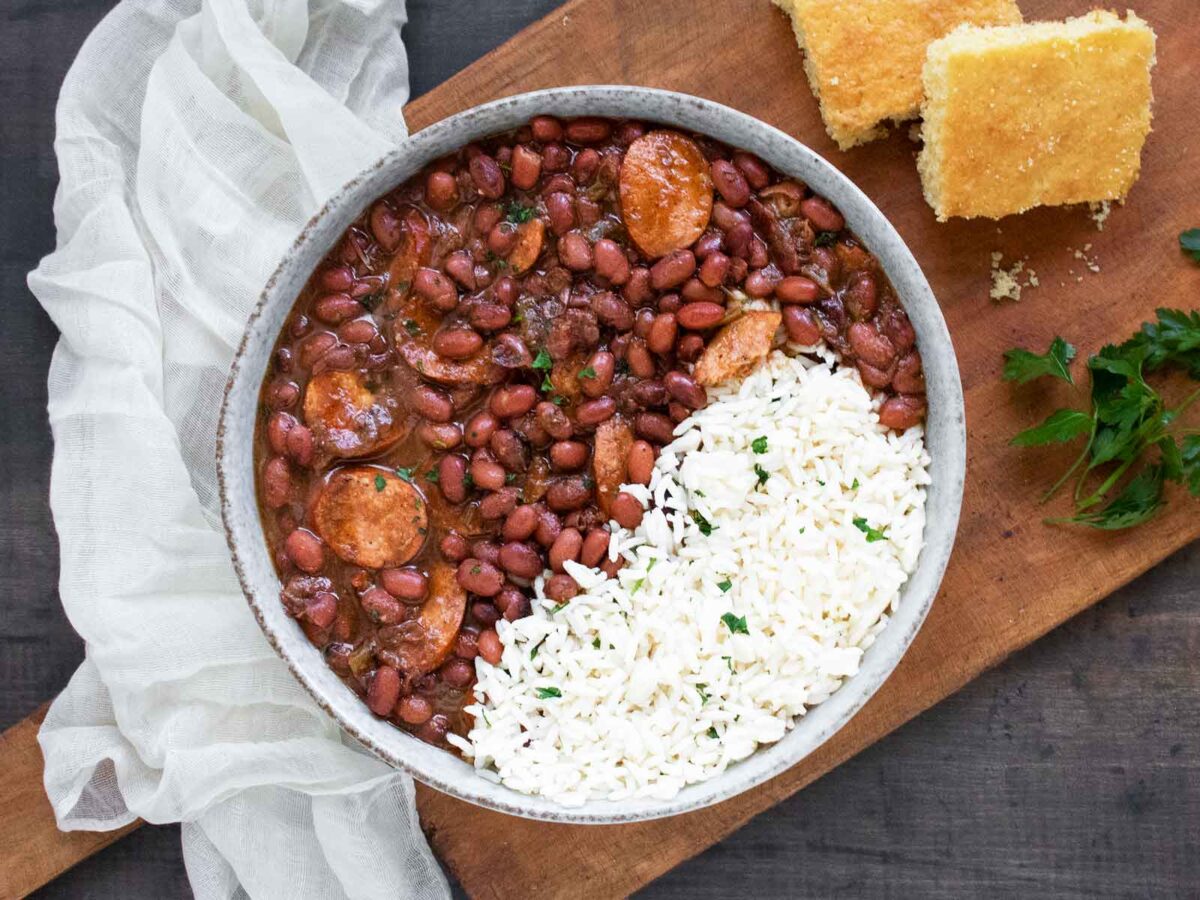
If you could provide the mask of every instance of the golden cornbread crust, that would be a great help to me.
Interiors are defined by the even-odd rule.
[[[1155,61],[1155,37],[1152,28],[1130,11],[1124,21],[1111,12],[1097,11],[1062,23],[1037,23],[995,28],[962,27],[930,45],[923,77],[926,98],[922,107],[924,147],[917,161],[927,199],[941,221],[953,216],[998,218],[1037,206],[1123,199],[1139,175],[1141,150],[1151,125],[1151,69]]]
[[[829,133],[842,150],[885,135],[885,121],[902,121],[917,116],[922,98],[921,74],[928,44],[964,23],[983,25],[1020,23],[1022,16],[1014,0],[773,0],[791,15],[797,39],[804,52],[804,66]]]

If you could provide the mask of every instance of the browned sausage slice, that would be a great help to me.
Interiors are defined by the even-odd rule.
[[[517,242],[507,259],[511,271],[516,274],[520,274],[531,268],[537,260],[541,253],[544,241],[545,231],[545,225],[539,218],[520,224],[517,230]]]
[[[340,458],[371,455],[390,447],[404,437],[408,430],[398,403],[394,398],[377,395],[367,388],[360,374],[346,371],[327,370],[312,377],[306,388],[303,407],[305,422],[313,430],[319,449],[329,457]]]
[[[705,386],[714,386],[731,378],[744,376],[772,350],[775,335],[783,317],[775,311],[750,311],[726,325],[714,336],[695,365],[693,376],[698,383]]]
[[[498,383],[504,376],[504,371],[491,358],[490,351],[486,346],[473,356],[463,360],[451,360],[443,358],[420,340],[405,340],[398,348],[399,353],[406,363],[426,379],[450,386],[469,385],[489,385]]]
[[[690,246],[699,238],[709,222],[713,205],[713,188],[709,165],[699,147],[693,140],[676,131],[659,130],[647,133],[631,144],[621,165],[619,187],[623,215],[628,233],[641,250],[652,258],[658,258],[672,251]]]
[[[357,466],[340,469],[332,473],[313,506],[314,525],[325,543],[341,558],[349,563],[370,569],[400,566],[412,559],[423,545],[428,528],[427,506],[418,489],[391,471],[371,466]]]
[[[598,504],[605,515],[609,515],[612,501],[619,492],[620,486],[627,481],[627,460],[634,437],[631,427],[624,419],[614,417],[600,424],[596,429],[593,458],[593,473]]]
[[[437,562],[431,568],[429,574],[429,594],[415,621],[420,627],[411,631],[415,639],[401,642],[396,650],[403,671],[410,678],[421,676],[439,667],[451,653],[465,614],[467,594],[457,581],[455,568],[443,562]]]
[[[413,207],[408,207],[402,217],[402,238],[389,266],[389,285],[401,290],[409,286],[417,269],[429,264],[432,247],[432,241],[428,223],[423,214]]]

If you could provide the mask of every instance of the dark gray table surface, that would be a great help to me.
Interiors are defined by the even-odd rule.
[[[1200,897],[1200,546],[1195,544],[850,762],[647,889],[646,897],[1097,897]],[[112,4],[111,0],[3,0],[0,11],[0,419],[0,589],[4,593],[0,648],[0,728],[15,723],[63,686],[82,657],[82,645],[62,613],[56,592],[57,546],[46,503],[51,445],[45,412],[45,375],[57,332],[25,288],[25,275],[53,245],[51,202],[56,182],[53,109],[61,79],[85,36]],[[558,4],[556,0],[410,0],[407,32],[414,96],[424,92]],[[85,862],[37,894],[46,898],[161,898],[189,896],[176,827],[146,827]]]

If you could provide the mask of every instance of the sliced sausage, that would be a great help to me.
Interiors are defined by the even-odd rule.
[[[697,383],[704,386],[714,386],[731,378],[744,376],[771,351],[776,332],[782,320],[781,314],[773,311],[751,311],[723,327],[712,339],[695,365],[693,376]]]
[[[439,667],[451,654],[465,614],[467,594],[457,581],[455,568],[439,561],[431,566],[429,574],[429,594],[414,623],[421,627],[404,627],[404,638],[396,643],[396,652],[404,672],[410,679],[428,673]]]
[[[306,388],[303,407],[305,422],[311,429],[322,452],[329,457],[344,458],[373,455],[395,444],[408,433],[396,399],[377,395],[367,388],[360,374],[348,371],[326,370],[312,377]]]
[[[656,130],[641,136],[631,144],[622,162],[619,179],[619,191],[625,223],[630,236],[642,251],[651,258],[662,257],[674,250],[689,247],[701,236],[712,214],[713,190],[709,165],[698,145],[683,134],[670,130]]]
[[[611,418],[597,425],[593,455],[593,478],[595,482],[597,502],[603,512],[608,516],[612,501],[616,497],[620,487],[627,479],[627,461],[634,438],[632,429],[623,418]]]
[[[427,505],[417,488],[391,471],[371,466],[356,466],[337,470],[329,478],[313,506],[313,519],[317,532],[334,553],[349,563],[370,569],[401,566],[414,557],[424,543],[428,527]]]

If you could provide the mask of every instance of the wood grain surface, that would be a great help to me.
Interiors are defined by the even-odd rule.
[[[1159,34],[1155,130],[1145,152],[1142,179],[1102,233],[1082,209],[1042,209],[1015,219],[938,224],[924,202],[904,128],[885,141],[840,154],[823,131],[787,21],[763,0],[709,0],[702,14],[687,0],[574,0],[407,109],[413,130],[465,107],[521,91],[567,83],[634,83],[686,91],[737,107],[789,132],[833,161],[879,205],[914,250],[942,305],[959,355],[968,410],[968,479],[959,539],[944,585],[922,632],[888,683],[841,732],[798,766],[753,791],[709,809],[665,821],[590,828],[525,821],[478,809],[427,789],[419,795],[419,809],[433,845],[468,892],[475,897],[571,897],[586,883],[589,897],[623,896],[704,849],[1022,647],[1200,535],[1200,515],[1178,497],[1155,526],[1115,535],[1046,527],[1037,499],[1051,474],[1069,463],[1070,451],[1020,452],[1007,446],[1008,438],[1055,407],[1039,385],[1016,390],[1000,381],[1001,350],[1016,343],[1043,348],[1056,333],[1070,337],[1085,353],[1132,331],[1160,305],[1194,307],[1200,294],[1200,272],[1177,251],[1177,235],[1196,211],[1180,200],[1196,193],[1186,151],[1200,136],[1200,97],[1195,90],[1200,26],[1188,0],[1146,0],[1138,9]],[[988,298],[991,252],[1025,260],[1041,281],[1019,304],[993,305]],[[1085,5],[1069,0],[1031,0],[1022,5],[1028,18],[1054,18],[1082,12]],[[1072,252],[1085,247],[1103,271],[1093,274]]]
[[[782,777],[745,809],[715,808],[696,826],[681,818],[641,835],[597,828],[579,835],[479,813],[423,791],[422,806],[435,843],[469,891],[477,896],[610,894],[627,891],[720,838],[738,823],[902,721],[1196,533],[1181,526],[1171,540],[1147,550],[1140,535],[1036,548],[1057,538],[1041,528],[1027,500],[1059,459],[1025,460],[1004,448],[986,474],[976,471],[978,456],[1004,447],[1004,425],[979,404],[1019,402],[1030,419],[1045,405],[1033,392],[1011,394],[995,385],[999,350],[1017,340],[1045,341],[1057,328],[1089,350],[1161,301],[1195,305],[1197,282],[1173,255],[1174,235],[1200,213],[1184,170],[1196,144],[1196,100],[1183,87],[1197,77],[1197,26],[1184,20],[1186,2],[1138,4],[1160,34],[1157,119],[1142,183],[1100,236],[1080,212],[1044,211],[996,224],[936,227],[921,204],[909,145],[902,137],[840,155],[823,134],[782,19],[761,2],[713,1],[704,16],[721,40],[708,39],[676,1],[638,10],[633,3],[588,0],[568,4],[506,48],[405,110],[414,128],[473,103],[532,87],[605,80],[673,87],[737,105],[791,131],[855,178],[909,238],[942,301],[962,358],[972,429],[972,479],[952,578],[931,616],[930,629],[884,694],[810,766]],[[1193,616],[1199,558],[1194,548],[930,714],[652,887],[655,896],[994,896],[1035,886],[1052,896],[1189,896],[1200,876],[1194,848],[1200,820],[1194,787],[1198,637]],[[53,243],[48,214],[52,96],[75,48],[109,0],[58,5],[21,0],[1,13],[0,43],[12,64],[0,73],[6,117],[0,130],[4,285],[26,304],[8,312],[0,338],[0,405],[9,411],[0,493],[11,515],[0,524],[0,561],[13,589],[3,640],[4,721],[13,722],[65,680],[81,652],[54,599],[55,546],[44,500],[49,443],[44,420],[44,367],[55,332],[22,289],[23,275]],[[0,782],[9,820],[0,825],[0,897],[16,896],[122,835],[53,833],[34,737],[39,715],[4,734],[0,749],[7,775]],[[42,891],[46,897],[155,897],[184,895],[176,828],[146,829]],[[436,83],[538,4],[516,0],[503,12],[460,2],[410,0],[414,93]],[[1029,256],[1044,285],[1010,311],[986,303],[989,250]],[[1014,578],[977,587],[958,574],[968,537],[973,552],[1000,554],[1000,564],[962,570]],[[1028,17],[1078,14],[1087,4],[1022,0]],[[1104,272],[1093,277],[1065,249],[1090,242]],[[1094,554],[1051,571],[1046,563],[1083,548]],[[1125,243],[1146,263],[1129,263],[1119,249]],[[898,683],[916,665],[930,675]]]

